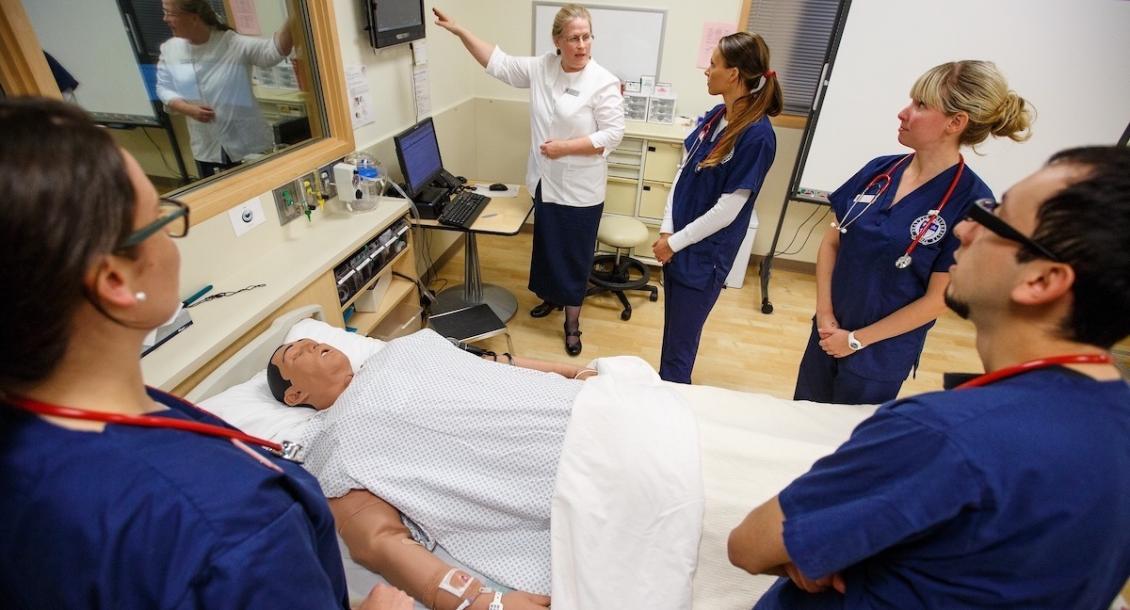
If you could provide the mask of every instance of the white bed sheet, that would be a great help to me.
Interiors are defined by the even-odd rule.
[[[662,383],[673,388],[687,402],[697,419],[705,499],[705,512],[693,593],[693,610],[748,610],[775,579],[771,577],[749,575],[730,565],[725,552],[728,534],[752,508],[770,498],[807,469],[818,458],[833,451],[846,440],[855,426],[873,412],[874,406],[829,405],[779,399],[763,394],[747,393],[706,386],[691,386]],[[188,396],[196,402],[241,384],[253,376],[247,371],[262,370],[267,358],[297,320],[319,313],[311,308],[282,319],[259,339],[238,352]],[[342,544],[351,600],[360,601],[382,578],[353,562]],[[437,555],[454,565],[460,565],[443,548],[436,547]],[[251,424],[244,429],[251,434],[264,434]],[[227,419],[234,419],[222,406],[216,409]],[[318,339],[337,346],[329,334]],[[352,334],[346,341],[354,344],[359,337]]]

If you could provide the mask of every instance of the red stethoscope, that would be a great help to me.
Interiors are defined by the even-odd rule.
[[[860,219],[873,204],[889,187],[893,181],[892,174],[904,163],[913,157],[913,153],[904,156],[870,181],[861,193],[854,198],[850,207],[844,215],[845,221],[839,223],[832,221],[831,226],[839,230],[841,234],[846,233],[848,227]],[[895,261],[895,266],[900,269],[908,268],[912,261],[912,253],[934,226],[943,209],[948,203],[959,181],[965,166],[963,156],[959,156],[959,163],[956,171],[947,190],[936,208],[928,211],[926,221],[922,222],[913,239],[902,255]],[[859,203],[864,203],[864,208],[852,218],[851,213]],[[877,191],[872,194],[867,194],[875,185],[879,185]]]
[[[4,402],[17,408],[40,415],[52,416],[68,419],[94,421],[122,425],[179,430],[219,438],[227,438],[239,447],[243,442],[259,446],[277,456],[295,462],[300,462],[298,455],[301,449],[301,445],[287,441],[279,443],[249,435],[237,430],[199,422],[152,416],[140,416],[88,410],[56,405],[19,397],[11,397]],[[253,457],[263,458],[248,449]],[[195,407],[183,401],[178,401],[187,406]]]
[[[699,133],[696,141],[687,154],[685,159],[677,168],[680,173],[687,162],[689,162],[705,140],[709,137],[715,125],[725,113],[725,110],[721,110],[703,124]],[[695,171],[696,174],[701,171],[701,166],[696,164]]]
[[[1054,366],[1069,364],[1110,364],[1112,360],[1109,354],[1072,354],[1035,359],[1011,366],[989,373],[981,375],[957,386],[957,390],[984,386],[1001,380],[1025,373]]]

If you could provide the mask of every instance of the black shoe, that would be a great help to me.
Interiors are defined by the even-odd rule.
[[[571,356],[576,356],[580,354],[582,350],[582,344],[580,340],[581,332],[579,329],[571,331],[568,328],[568,324],[564,325],[565,343],[565,351]],[[576,337],[577,339],[575,343],[570,343],[569,338],[571,337]]]
[[[554,304],[547,301],[544,301],[530,310],[531,317],[538,318],[546,317],[554,310],[562,310],[563,306]]]

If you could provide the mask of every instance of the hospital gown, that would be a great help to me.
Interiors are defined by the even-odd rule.
[[[554,374],[492,363],[457,349],[433,331],[425,330],[394,341],[368,360],[333,406],[317,415],[307,433],[306,466],[316,475],[327,497],[339,497],[354,489],[366,489],[393,505],[462,563],[509,587],[548,595],[550,588],[550,512],[556,474],[571,407],[583,384]]]

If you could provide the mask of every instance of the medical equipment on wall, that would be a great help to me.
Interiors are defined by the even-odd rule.
[[[81,409],[56,405],[25,398],[12,397],[7,399],[7,403],[17,408],[40,415],[70,419],[101,422],[122,425],[179,430],[209,436],[228,439],[237,446],[247,443],[259,446],[277,456],[290,461],[300,462],[297,456],[301,450],[301,445],[287,441],[280,443],[252,436],[237,430],[200,422],[147,415],[140,416]],[[198,410],[194,405],[167,394],[185,406]],[[249,450],[243,445],[240,449],[246,449],[254,458],[263,459]]]
[[[912,158],[914,154],[908,154],[899,159],[887,169],[872,179],[860,194],[853,198],[851,205],[845,213],[843,222],[832,221],[831,226],[846,235],[848,228],[862,217],[872,205],[889,187],[893,181],[892,174],[905,162]],[[949,201],[962,175],[965,165],[963,156],[959,156],[958,167],[945,193],[939,202],[937,208],[929,210],[928,214],[915,220],[911,227],[912,240],[904,252],[895,262],[895,266],[900,269],[908,268],[912,262],[912,253],[932,229],[938,228],[938,223],[943,223],[940,214]],[[853,217],[851,215],[857,205],[862,203],[864,207]],[[876,187],[875,193],[870,192]]]
[[[349,155],[341,162],[334,165],[334,177],[340,199],[348,211],[355,213],[367,212],[375,209],[386,187],[387,180],[378,161],[366,153],[357,152]]]

